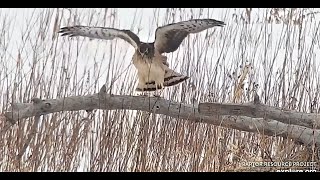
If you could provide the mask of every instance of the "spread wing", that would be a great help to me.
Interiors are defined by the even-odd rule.
[[[159,27],[157,28],[156,33],[155,44],[155,48],[160,54],[163,53],[168,53],[173,52],[178,49],[178,48],[184,39],[185,38],[191,33],[197,33],[212,27],[217,26],[222,26],[226,24],[224,22],[212,19],[191,19],[193,20],[184,21],[176,23],[169,24],[165,26]]]
[[[79,26],[70,26],[68,27],[62,27],[58,33],[62,33],[62,37],[63,36],[69,35],[69,37],[77,36],[81,36],[86,37],[99,39],[112,40],[115,38],[120,38],[124,40],[129,43],[136,49],[140,43],[140,39],[139,38],[136,34],[129,30],[123,30],[112,28],[99,27]]]

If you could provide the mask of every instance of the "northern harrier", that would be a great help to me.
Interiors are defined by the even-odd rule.
[[[189,77],[181,74],[169,68],[166,56],[162,55],[164,53],[170,53],[176,51],[184,39],[191,33],[197,33],[212,27],[225,25],[224,22],[212,19],[193,19],[191,20],[174,23],[163,26],[157,28],[155,34],[155,42],[149,43],[141,42],[138,36],[130,30],[101,27],[77,26],[62,27],[59,32],[62,36],[69,35],[70,37],[77,36],[109,40],[116,38],[120,38],[128,42],[135,48],[135,52],[132,58],[133,63],[138,72],[139,83],[135,91],[154,91],[158,89],[161,89],[167,86],[173,86],[189,78]]]

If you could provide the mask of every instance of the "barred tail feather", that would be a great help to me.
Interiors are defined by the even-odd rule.
[[[178,84],[188,79],[189,79],[189,77],[176,72],[170,69],[165,73],[164,84],[162,84],[166,87],[173,86]],[[155,81],[150,81],[143,85],[139,84],[136,89],[136,91],[156,91],[157,89],[161,89],[161,87],[159,84],[157,88],[156,87]]]
[[[176,85],[188,79],[189,79],[189,77],[181,74],[170,69],[167,71],[166,72],[164,82],[164,86],[167,87]]]
[[[146,91],[156,91],[158,89],[162,89],[161,88],[159,85],[157,89],[156,87],[156,86],[153,80],[152,82],[151,82],[146,83],[148,84],[142,85],[138,85],[136,89],[136,91],[141,91],[139,92]]]

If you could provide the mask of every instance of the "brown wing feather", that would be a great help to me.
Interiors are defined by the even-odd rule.
[[[173,52],[178,49],[178,48],[184,39],[191,33],[197,33],[212,27],[217,26],[222,26],[226,24],[224,22],[212,19],[194,19],[192,20],[179,22],[177,23],[168,24],[168,25],[157,28],[156,33],[155,44],[155,48],[160,54],[163,53],[168,53]]]
[[[92,38],[108,40],[112,40],[115,38],[120,38],[124,40],[129,43],[137,49],[139,44],[140,44],[140,40],[138,36],[136,34],[129,30],[122,30],[113,28],[99,27],[79,26],[71,26],[67,27],[62,27],[58,33],[62,33],[62,37],[63,36],[69,35],[71,37],[76,36],[80,36]]]

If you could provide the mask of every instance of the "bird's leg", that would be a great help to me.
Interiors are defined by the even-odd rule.
[[[143,91],[138,95],[141,96],[148,96],[148,92],[147,91]]]
[[[153,96],[156,97],[161,97],[162,93],[163,95],[163,90],[165,89],[157,89],[159,90],[155,91]]]
[[[149,94],[146,90],[143,94],[143,96],[149,97]]]
[[[146,83],[145,82],[143,75],[143,74],[140,73],[140,71],[138,71],[138,77],[139,81],[138,88],[139,86],[141,90],[139,94],[137,95],[142,96],[148,96],[148,95],[147,91],[144,91],[144,87]]]
[[[153,94],[154,97],[160,97],[161,93],[157,93],[160,91],[156,90]]]
[[[162,93],[164,88],[164,84],[162,83],[156,85],[156,90],[153,95],[155,97],[160,97]]]

